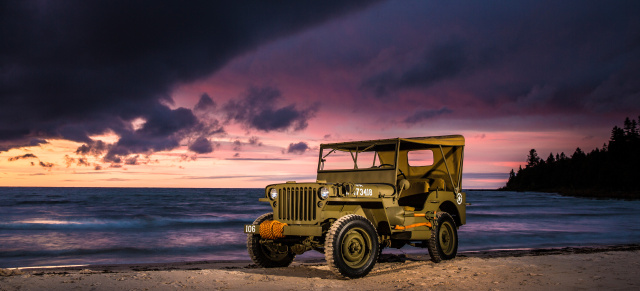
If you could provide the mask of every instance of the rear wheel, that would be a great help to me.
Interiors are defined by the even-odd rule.
[[[362,216],[353,214],[344,216],[333,223],[328,231],[325,243],[325,257],[331,271],[339,277],[346,278],[358,278],[366,276],[372,269],[376,262],[379,254],[379,246],[377,232],[371,222]]]
[[[437,263],[443,260],[449,260],[456,257],[458,245],[458,239],[456,226],[452,216],[445,212],[437,212],[435,222],[431,237],[428,242],[429,253],[432,261]]]
[[[247,247],[249,255],[255,264],[264,268],[285,267],[289,266],[295,257],[295,254],[289,252],[289,248],[285,246],[279,246],[273,243],[267,243],[269,242],[262,243],[260,242],[261,238],[259,234],[248,234],[247,239]],[[256,219],[253,223],[253,225],[259,225],[263,222],[269,220],[273,220],[273,213],[266,213]]]

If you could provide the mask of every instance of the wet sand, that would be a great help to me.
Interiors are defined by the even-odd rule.
[[[436,264],[430,261],[428,255],[394,255],[384,254],[371,273],[364,278],[352,280],[336,279],[322,260],[295,261],[289,268],[258,269],[249,261],[213,261],[178,263],[116,265],[13,269],[0,269],[0,290],[216,290],[220,289],[241,290],[319,290],[330,289],[353,290],[565,290],[594,290],[598,289],[617,290],[640,290],[640,245],[620,245],[616,246],[474,252],[463,253],[453,260]]]

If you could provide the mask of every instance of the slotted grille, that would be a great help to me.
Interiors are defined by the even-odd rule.
[[[316,217],[317,189],[309,187],[286,187],[279,190],[278,201],[279,220],[298,221],[314,221]]]

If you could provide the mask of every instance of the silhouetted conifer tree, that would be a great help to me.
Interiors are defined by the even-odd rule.
[[[573,155],[572,154],[572,159],[582,159],[586,157],[585,153],[578,147],[575,151]]]
[[[563,153],[565,152],[561,152],[560,155],[559,160],[566,160],[567,158],[565,154]]]
[[[527,163],[526,167],[528,168],[537,166],[540,162],[540,158],[539,158],[537,153],[535,149],[531,149],[527,158]]]
[[[613,193],[619,197],[640,199],[640,192],[634,183],[640,176],[640,140],[639,117],[638,121],[626,118],[623,128],[614,125],[609,142],[604,144],[601,150],[597,148],[586,154],[579,146],[569,159],[564,152],[549,155],[546,161],[540,158],[535,149],[531,149],[527,157],[527,163],[524,170],[521,165],[516,173],[511,169],[508,182],[501,190],[528,191],[542,191],[557,192],[600,197],[607,197]]]
[[[546,161],[547,164],[551,164],[555,162],[555,160],[553,154],[554,153],[550,153],[550,154]]]

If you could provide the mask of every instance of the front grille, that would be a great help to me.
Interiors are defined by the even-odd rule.
[[[317,189],[309,187],[287,187],[279,189],[278,202],[278,215],[280,220],[291,221],[314,221],[316,217]]]

